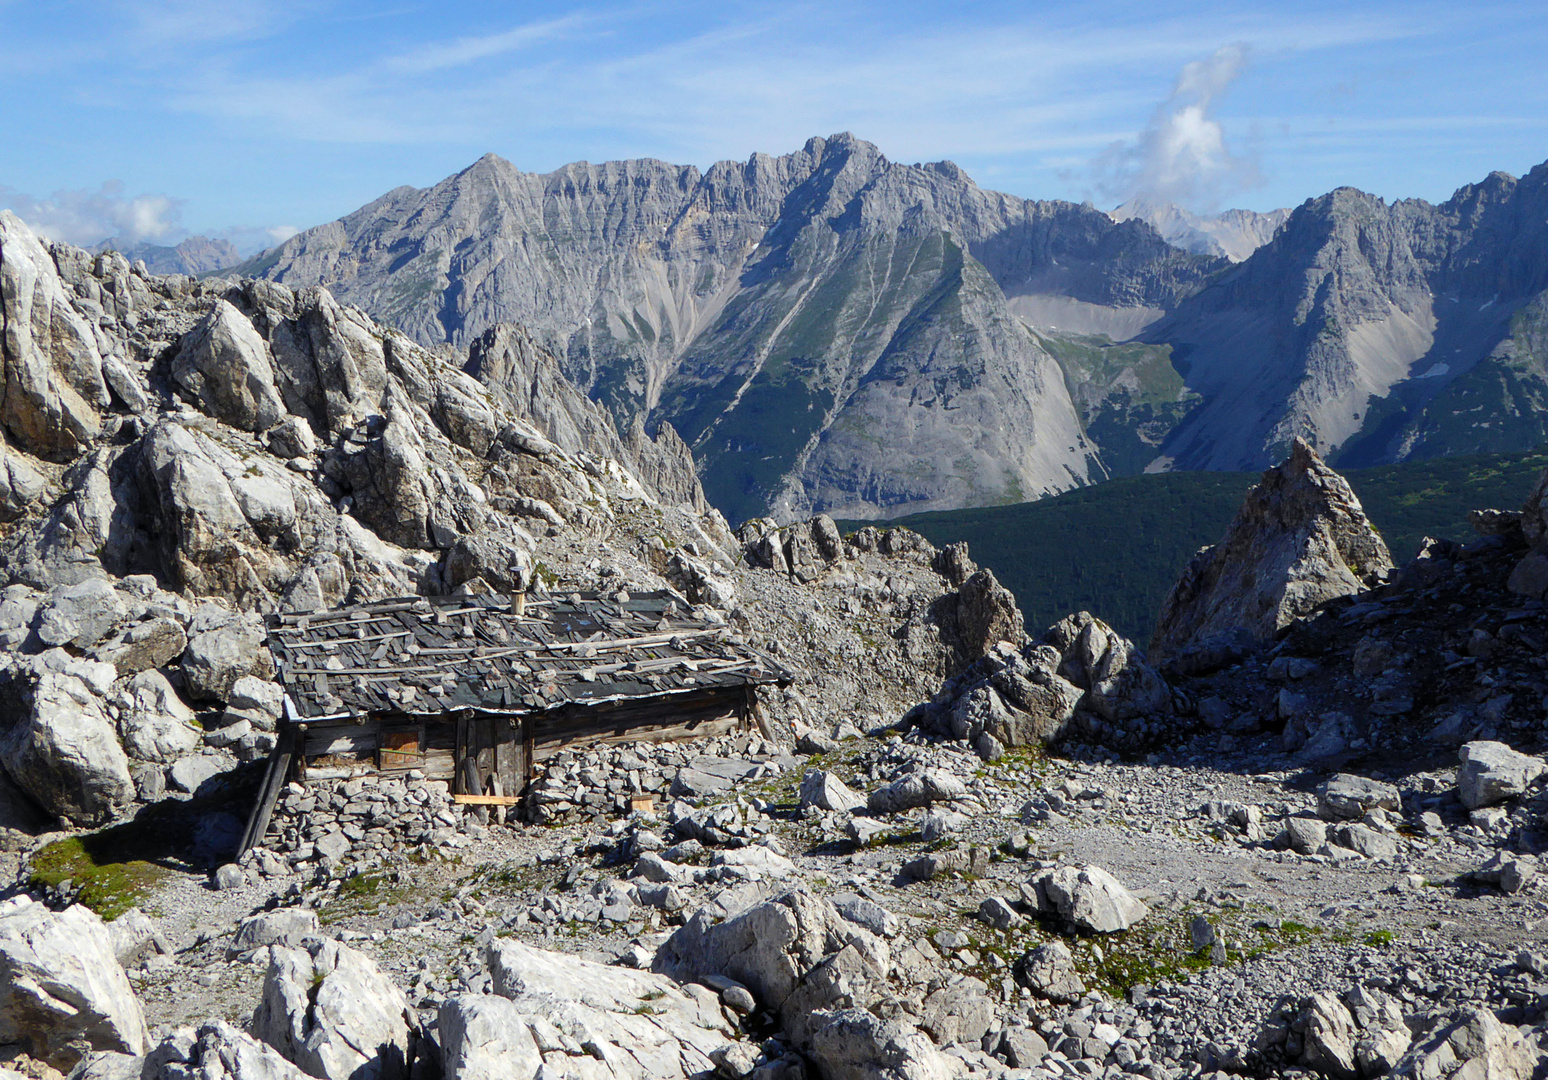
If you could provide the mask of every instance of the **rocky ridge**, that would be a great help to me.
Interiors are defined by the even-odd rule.
[[[1143,223],[1118,224],[1090,207],[1024,200],[982,190],[951,162],[909,166],[890,161],[873,145],[844,134],[810,141],[794,154],[718,163],[706,172],[650,160],[572,165],[544,176],[523,173],[492,154],[428,190],[398,189],[339,221],[306,231],[243,269],[294,286],[322,285],[423,343],[471,343],[497,323],[525,324],[562,359],[567,376],[611,409],[620,426],[673,424],[692,447],[712,503],[736,520],[772,512],[786,521],[818,510],[852,518],[1029,498],[1106,475],[1073,407],[1062,370],[1023,320],[1053,303],[1095,313],[1088,318],[1141,324],[1197,286],[1213,263],[1172,249]]]

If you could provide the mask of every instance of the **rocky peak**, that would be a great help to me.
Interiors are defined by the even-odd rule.
[[[1358,592],[1368,580],[1391,569],[1392,563],[1386,545],[1370,523],[1347,481],[1324,463],[1307,442],[1296,439],[1287,460],[1265,472],[1259,484],[1251,490],[1222,540],[1195,556],[1163,604],[1149,653],[1154,660],[1166,659],[1210,638],[1244,630],[1260,641],[1270,640],[1278,631],[1332,599]]]

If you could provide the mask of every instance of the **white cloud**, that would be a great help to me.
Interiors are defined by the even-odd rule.
[[[387,60],[384,67],[408,73],[429,73],[458,67],[530,48],[538,43],[552,40],[580,26],[585,20],[578,16],[568,16],[563,18],[523,25],[495,34],[464,37],[443,43],[434,44]]]
[[[40,234],[52,239],[90,247],[112,236],[130,244],[149,241],[159,243],[171,242],[185,233],[181,224],[183,200],[162,194],[125,195],[121,181],[109,180],[98,190],[60,190],[45,198],[38,198],[7,188],[0,188],[0,204],[8,207]]]
[[[1112,144],[1091,163],[1097,188],[1103,195],[1121,202],[1137,197],[1172,202],[1198,209],[1213,208],[1223,198],[1261,183],[1262,177],[1254,158],[1232,150],[1222,125],[1214,115],[1215,104],[1240,75],[1248,60],[1249,46],[1239,43],[1218,48],[1210,57],[1185,64],[1168,98],[1157,107],[1148,126],[1133,139]]]

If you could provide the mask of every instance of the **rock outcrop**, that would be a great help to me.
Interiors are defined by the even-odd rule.
[[[934,1078],[951,1075],[950,1063],[916,1025],[928,1022],[926,1017],[880,1019],[866,1009],[893,995],[888,980],[896,975],[888,942],[844,918],[830,902],[793,890],[716,923],[716,913],[702,908],[660,948],[654,968],[681,980],[723,977],[746,987],[758,1004],[776,1017],[789,1040],[813,1058],[822,1076],[841,1080],[898,1077]],[[952,1027],[953,1035],[967,1042],[983,1035],[979,1020]],[[958,1015],[973,1015],[972,994],[949,1010]],[[928,1001],[916,1005],[928,1013]]]
[[[94,1050],[138,1055],[146,1050],[147,1031],[143,1012],[116,957],[113,939],[108,927],[93,912],[77,904],[57,914],[23,895],[0,904],[0,1044],[24,1043],[34,1058],[60,1069],[68,1069]]]
[[[1242,628],[1261,642],[1329,600],[1351,594],[1393,567],[1385,544],[1370,523],[1348,483],[1324,463],[1306,442],[1296,439],[1287,460],[1264,473],[1262,480],[1250,493],[1221,541],[1195,556],[1164,602],[1149,651],[1158,663],[1185,652],[1188,647]]]
[[[963,740],[988,759],[1000,749],[1046,745],[1075,737],[1129,751],[1146,745],[1166,732],[1174,721],[1171,688],[1133,644],[1086,611],[1062,619],[1037,640],[1018,649],[1002,642],[945,684],[933,700],[913,710],[910,720],[951,739]]]
[[[576,1058],[600,1059],[601,1075],[682,1078],[704,1075],[714,1070],[717,1057],[734,1044],[735,1029],[715,992],[699,984],[679,985],[661,975],[609,967],[505,940],[490,945],[486,958],[493,981],[493,996],[465,995],[448,998],[440,1007],[439,1028],[448,1080],[488,1080],[536,1077],[547,1064],[549,1072],[567,1076],[566,1062]]]
[[[311,1076],[332,1080],[405,1080],[411,1073],[418,1036],[418,1017],[400,989],[364,954],[332,940],[311,940],[299,948],[271,945],[262,999],[252,1021],[254,1033]]]

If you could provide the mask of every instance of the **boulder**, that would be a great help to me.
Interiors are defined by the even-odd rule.
[[[1171,688],[1134,645],[1098,618],[1083,611],[1067,617],[1049,629],[1043,640],[1061,654],[1057,673],[1086,691],[1084,705],[1106,721],[1121,721],[1171,711]]]
[[[90,654],[97,660],[112,664],[120,676],[132,675],[143,671],[168,665],[182,655],[187,645],[187,638],[182,624],[175,618],[162,616],[147,619],[131,624],[98,645]]]
[[[3,437],[0,437],[0,522],[13,521],[25,515],[31,507],[41,499],[48,487],[48,479],[27,458],[3,445]]]
[[[241,312],[222,298],[196,327],[182,338],[171,362],[171,378],[194,398],[209,415],[245,431],[263,431],[277,424],[287,413],[275,382],[275,377],[265,341]]]
[[[1458,796],[1465,808],[1475,809],[1494,805],[1525,793],[1528,789],[1548,768],[1540,759],[1517,752],[1503,743],[1491,741],[1475,741],[1464,744],[1459,751],[1461,763],[1458,773]]]
[[[135,675],[119,688],[114,697],[119,711],[118,727],[124,748],[132,756],[143,761],[169,763],[197,749],[201,743],[201,733],[194,725],[195,713],[179,699],[169,682],[158,670],[148,669]]]
[[[1050,905],[1067,923],[1076,928],[1101,933],[1110,933],[1125,930],[1148,916],[1149,908],[1103,868],[1093,865],[1081,867],[1067,867],[1046,871],[1033,879],[1035,886],[1047,899]]]
[[[1356,775],[1340,773],[1334,776],[1318,787],[1318,815],[1326,820],[1357,820],[1373,809],[1398,812],[1402,809],[1399,791],[1392,785]]]
[[[116,957],[111,931],[94,912],[78,904],[57,913],[23,895],[0,904],[0,1044],[27,1043],[34,1058],[67,1071],[90,1050],[138,1054],[146,1050],[147,1032],[144,1014]]]
[[[451,1007],[459,1014],[448,1029],[444,1009],[441,1031],[449,1080],[486,1075],[511,1076],[531,1075],[509,1071],[491,1074],[474,1069],[480,1061],[497,1061],[488,1044],[493,1040],[512,1045],[518,1062],[524,1058],[520,1025],[525,1024],[536,1047],[544,1053],[562,1049],[571,1054],[598,1058],[611,1075],[670,1078],[698,1076],[715,1068],[710,1055],[731,1043],[736,1033],[715,991],[699,984],[681,985],[662,975],[591,963],[569,955],[545,951],[508,939],[495,939],[485,954],[496,994],[514,1006],[514,1012],[502,1008],[468,1011],[465,1004]],[[448,1038],[454,1028],[459,1038]]]
[[[1436,1016],[1427,1028],[1418,1032],[1409,1048],[1391,1069],[1390,1076],[1425,1080],[1444,1075],[1484,1080],[1530,1080],[1541,1057],[1541,1049],[1516,1029],[1503,1023],[1487,1008],[1466,1006],[1456,1011]]]
[[[319,935],[320,925],[317,912],[309,908],[291,907],[263,913],[250,917],[239,924],[227,952],[228,957],[233,958],[258,949],[274,945],[298,947],[306,940]]]
[[[841,916],[831,903],[802,891],[789,891],[720,921],[715,905],[698,911],[659,948],[654,969],[684,982],[720,975],[749,989],[759,1004],[777,1018],[786,1036],[800,1049],[826,1061],[822,1031],[837,1021],[835,1010],[871,1008],[891,994],[886,980],[893,967],[889,944]],[[869,1050],[845,1050],[844,1061],[874,1060],[865,1054],[881,1053],[898,1032],[876,1030],[880,1042]],[[869,1072],[828,1071],[829,1076],[870,1076]],[[910,1027],[901,1030],[913,1046]]]
[[[962,797],[966,794],[966,785],[954,776],[943,771],[928,769],[910,773],[872,792],[865,803],[872,814],[896,813]]]
[[[842,558],[844,553],[842,536],[835,521],[827,515],[823,514],[812,518],[809,526],[812,543],[819,557],[826,563],[832,563]]]
[[[1528,854],[1518,855],[1506,852],[1496,852],[1481,866],[1470,874],[1472,879],[1482,884],[1494,885],[1506,894],[1517,894],[1535,878],[1538,868],[1537,858]]]
[[[73,308],[49,251],[18,217],[0,209],[0,378],[6,392],[0,396],[0,424],[21,449],[48,460],[67,461],[86,450],[102,429],[99,411],[110,403],[95,331]]]
[[[1335,1080],[1357,1080],[1358,1075],[1355,1046],[1356,1032],[1354,1019],[1343,1003],[1334,994],[1324,991],[1313,996],[1302,1016],[1304,1031],[1301,1063]]]
[[[860,1008],[848,1008],[832,1013],[816,1031],[809,1050],[819,1064],[820,1074],[826,1080],[949,1080],[960,1075],[960,1062],[941,1053],[926,1035],[900,1020],[882,1018]]]
[[[1085,694],[1084,690],[1056,673],[1024,664],[1009,664],[989,678],[991,685],[1006,707],[995,709],[992,701],[986,701],[981,717],[969,714],[963,718],[969,721],[981,720],[984,731],[1008,748],[1038,746],[1054,742],[1065,732]],[[959,699],[959,706],[968,699]]]
[[[188,1080],[193,1077],[203,1080],[312,1080],[309,1076],[283,1057],[273,1048],[222,1020],[209,1020],[196,1029],[182,1028],[172,1031],[144,1057],[140,1071],[131,1074],[139,1080]]]
[[[115,956],[120,965],[127,969],[137,965],[148,956],[170,954],[173,950],[154,922],[138,908],[130,908],[108,924]]]
[[[1286,841],[1290,849],[1301,855],[1315,855],[1327,840],[1328,827],[1326,822],[1318,818],[1302,817],[1291,817],[1286,822]]]
[[[100,578],[90,578],[80,582],[54,589],[47,603],[40,609],[36,632],[40,641],[49,646],[70,646],[78,650],[88,649],[100,642],[127,613],[123,601],[110,582]]]
[[[227,702],[236,681],[245,675],[265,680],[272,679],[274,672],[272,656],[265,644],[267,633],[261,616],[250,613],[234,613],[212,604],[207,604],[197,612],[189,630],[189,642],[180,664],[191,700]]]
[[[867,800],[847,787],[839,778],[824,770],[813,769],[808,771],[803,778],[799,795],[801,808],[812,806],[829,811],[851,812],[866,806]]]
[[[1028,951],[1013,965],[1013,976],[1018,984],[1027,988],[1038,997],[1058,1003],[1074,1003],[1086,993],[1086,988],[1074,966],[1073,958],[1068,948],[1060,941],[1051,941]]]
[[[307,1073],[325,1080],[406,1080],[412,1063],[418,1019],[406,997],[367,955],[334,941],[313,940],[298,949],[276,944],[269,947],[269,962],[261,1000],[252,1020],[253,1033]]]
[[[26,696],[26,711],[0,741],[0,761],[19,787],[51,814],[85,825],[102,824],[133,800],[135,792],[128,761],[96,689],[76,673],[44,671]]]
[[[533,1018],[514,1002],[494,995],[461,994],[444,998],[437,1014],[445,1080],[531,1080],[545,1065],[533,1029]]]
[[[1286,461],[1266,471],[1258,485],[1251,491],[1221,541],[1196,555],[1165,599],[1148,653],[1157,664],[1186,651],[1192,644],[1240,629],[1259,641],[1270,641],[1278,631],[1332,599],[1358,592],[1370,578],[1392,569],[1389,553],[1346,480],[1323,463],[1311,446],[1297,437]]]
[[[951,610],[946,636],[955,650],[959,669],[986,655],[1002,640],[1018,648],[1025,642],[1024,621],[1013,594],[996,580],[992,570],[986,568],[977,571],[967,578],[955,593],[942,598],[942,602],[950,602]]]

